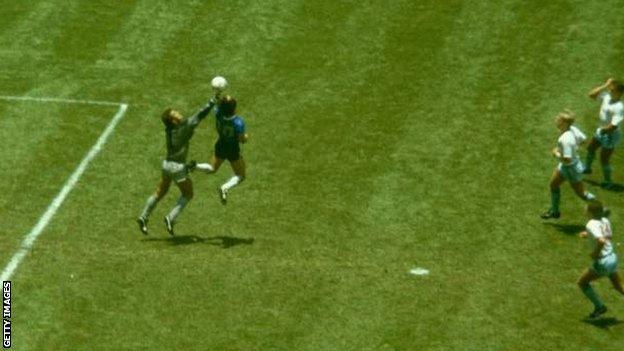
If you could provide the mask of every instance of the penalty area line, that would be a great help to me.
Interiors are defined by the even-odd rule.
[[[64,201],[67,196],[75,186],[89,164],[101,150],[107,140],[114,130],[116,126],[123,117],[129,105],[116,103],[119,108],[115,115],[108,124],[97,140],[67,180],[36,224],[24,238],[19,249],[17,250],[3,270],[0,277],[0,281],[8,281],[24,258],[31,249],[34,243],[46,227]]]
[[[125,104],[114,102],[94,100],[87,100],[69,99],[49,97],[41,97],[19,96],[10,96],[0,95],[0,100],[19,101],[47,102],[58,103],[82,104],[93,105],[116,106],[127,105]]]

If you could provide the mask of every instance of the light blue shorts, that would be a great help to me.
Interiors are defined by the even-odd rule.
[[[594,136],[599,142],[602,148],[609,149],[614,149],[619,143],[621,139],[621,133],[619,129],[610,134],[608,133],[600,134],[600,128],[598,128]]]
[[[582,181],[583,177],[583,173],[584,167],[583,162],[578,161],[571,165],[564,165],[561,163],[559,163],[557,168],[562,176],[565,180],[573,183]]]
[[[593,264],[588,268],[596,273],[600,276],[609,276],[617,270],[617,255],[614,253],[611,254],[597,260],[594,260]]]

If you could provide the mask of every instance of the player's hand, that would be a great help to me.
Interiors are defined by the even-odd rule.
[[[614,79],[610,77],[610,79],[609,77],[605,83],[605,87],[607,87],[611,85],[614,81]]]
[[[214,94],[214,99],[218,101],[222,93],[222,90],[221,89],[213,88]]]
[[[580,238],[586,238],[588,235],[587,231],[582,231],[578,234]]]

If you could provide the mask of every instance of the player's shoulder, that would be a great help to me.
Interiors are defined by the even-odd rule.
[[[573,129],[569,129],[563,133],[562,134],[559,138],[559,141],[569,143],[575,143],[576,141],[576,135]]]
[[[244,125],[244,118],[239,115],[235,115],[233,119],[233,123],[237,125]]]
[[[591,219],[587,222],[586,227],[586,229],[591,232],[594,233],[595,233],[599,232],[600,226],[602,222],[599,220],[595,219]]]

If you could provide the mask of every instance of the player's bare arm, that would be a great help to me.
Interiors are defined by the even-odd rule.
[[[588,95],[592,99],[596,99],[602,91],[606,90],[609,86],[614,80],[613,78],[608,78],[606,82],[602,85],[596,87],[591,90]]]
[[[597,239],[597,240],[595,249],[591,252],[590,256],[592,259],[596,259],[600,258],[600,255],[601,251],[606,243],[606,239],[602,237],[601,237]]]

